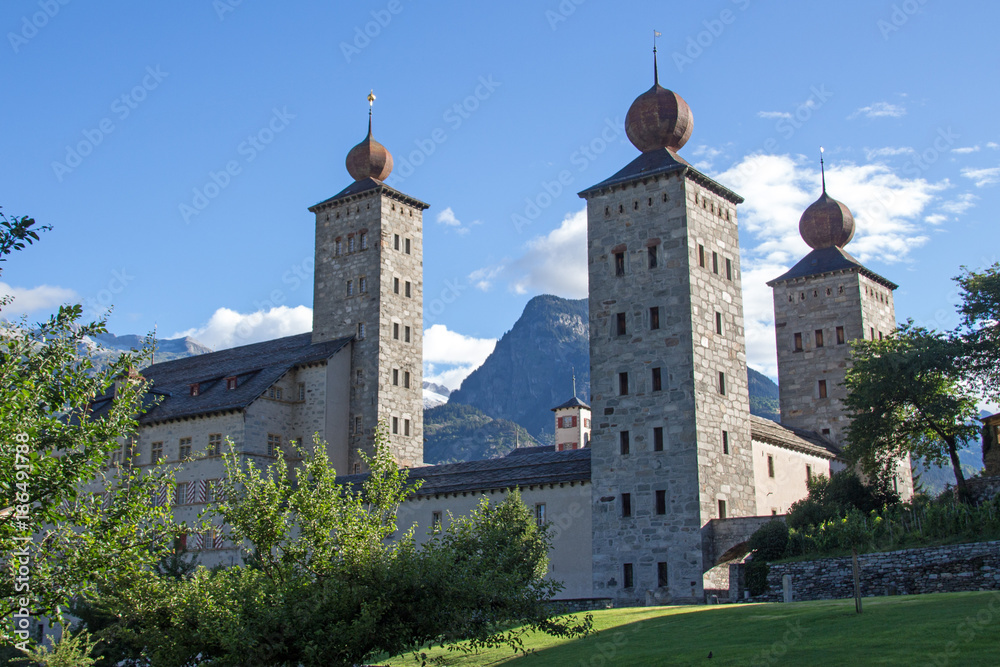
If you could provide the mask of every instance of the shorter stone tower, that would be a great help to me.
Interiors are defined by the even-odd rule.
[[[551,409],[555,414],[555,451],[560,451],[584,448],[589,445],[591,429],[591,407],[578,398],[574,391],[574,396],[564,403]]]
[[[384,184],[392,169],[392,155],[372,137],[370,111],[368,136],[347,155],[347,169],[355,181],[336,195],[308,209],[316,215],[316,232],[313,319],[313,343],[353,335],[351,367],[348,472],[365,472],[358,451],[373,452],[374,431],[379,421],[386,423],[394,457],[404,467],[423,464],[422,341],[422,213],[428,205]]]
[[[822,176],[822,194],[801,216],[799,227],[801,236],[813,250],[786,273],[767,283],[773,291],[779,382],[779,399],[782,425],[817,431],[835,443],[843,443],[848,420],[842,405],[847,391],[843,384],[850,359],[850,340],[863,338],[871,340],[883,337],[896,329],[892,291],[898,286],[868,269],[843,249],[853,237],[856,225],[848,207],[826,194],[825,171]]]

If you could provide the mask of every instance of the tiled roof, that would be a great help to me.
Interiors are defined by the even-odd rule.
[[[145,424],[180,418],[245,408],[264,393],[272,384],[293,367],[326,360],[349,344],[353,337],[348,337],[312,344],[311,332],[278,339],[180,359],[154,364],[141,371],[141,375],[150,381],[150,391],[145,398],[145,405],[152,406],[139,420]],[[93,410],[97,415],[107,407],[110,396],[94,401]],[[231,377],[237,377],[236,389],[228,389],[226,380]],[[189,386],[199,383],[198,395],[193,397]],[[152,405],[157,397],[161,401],[156,405]]]
[[[551,409],[553,411],[570,408],[579,407],[590,409],[590,406],[584,402],[574,395],[572,398],[562,404]]]
[[[768,419],[751,415],[751,435],[753,440],[766,442],[805,453],[828,458],[835,458],[841,456],[842,450],[834,443],[814,432],[785,426]]]
[[[894,291],[898,286],[885,278],[867,269],[856,259],[840,247],[834,247],[814,249],[788,271],[777,278],[767,282],[767,286],[773,286],[778,283],[800,278],[845,270],[858,270],[871,279]]]
[[[308,209],[313,212],[325,205],[341,199],[352,197],[370,191],[381,191],[412,206],[423,209],[428,209],[429,205],[417,199],[399,191],[372,177],[368,177],[354,182],[336,195],[316,204]]]

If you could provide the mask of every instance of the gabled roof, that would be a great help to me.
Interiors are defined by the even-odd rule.
[[[553,411],[557,411],[563,409],[581,407],[590,410],[590,406],[574,395],[571,399],[551,409]]]
[[[154,364],[141,371],[141,375],[150,382],[149,391],[143,401],[149,410],[139,418],[140,423],[147,424],[168,420],[246,408],[289,370],[298,366],[327,360],[350,343],[352,336],[313,344],[310,332],[278,339],[180,359]],[[111,397],[106,396],[94,401],[92,411],[98,415],[109,406]],[[226,380],[231,377],[237,377],[236,389],[228,389]],[[199,384],[198,396],[191,396],[191,384]]]
[[[772,287],[778,283],[800,278],[847,270],[856,270],[891,290],[895,290],[898,286],[885,278],[869,270],[842,248],[834,246],[826,248],[814,249],[788,271],[777,278],[766,283]]]
[[[368,192],[377,192],[386,194],[393,198],[420,209],[428,209],[429,205],[395,189],[372,177],[368,177],[352,183],[336,195],[309,207],[310,212],[315,212],[326,205],[341,200],[359,196]]]
[[[790,427],[778,423],[755,415],[750,415],[752,440],[770,443],[782,447],[825,458],[837,458],[842,455],[842,450],[833,442],[812,431]]]
[[[738,204],[744,201],[742,197],[710,178],[691,166],[681,157],[667,148],[643,152],[622,169],[607,179],[578,193],[581,198],[598,191],[612,188],[636,180],[654,177],[676,172],[682,172],[705,187],[732,202]]]

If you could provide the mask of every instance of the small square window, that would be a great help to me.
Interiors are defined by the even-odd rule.
[[[666,494],[665,490],[655,490],[655,513],[658,515],[666,515]]]
[[[222,434],[209,434],[208,439],[208,443],[207,456],[219,456],[221,452],[222,440]]]
[[[628,455],[630,452],[630,436],[629,431],[620,431],[620,451],[621,455]]]
[[[190,458],[192,447],[192,437],[186,437],[184,438],[180,438],[179,443],[179,454],[178,456],[179,460],[185,460]]]
[[[622,493],[621,496],[621,507],[622,517],[632,517],[631,493]]]
[[[625,563],[623,566],[623,588],[634,588],[634,582],[633,563]]]
[[[194,383],[189,385],[190,395],[193,396],[198,396],[200,392],[200,383]]]
[[[653,428],[653,451],[663,451],[664,447],[664,443],[663,426],[658,426]]]
[[[235,377],[227,377],[226,382],[227,390],[235,390],[238,385],[238,378],[234,376]]]
[[[158,441],[151,443],[151,458],[150,463],[153,464],[157,463],[163,456],[163,441]]]
[[[660,327],[660,309],[657,305],[657,307],[652,307],[649,309],[650,323],[650,330],[658,330]]]
[[[267,436],[267,455],[270,457],[277,457],[281,449],[281,436],[277,434],[269,434]]]
[[[662,379],[661,368],[656,368],[651,369],[652,391],[662,391]]]

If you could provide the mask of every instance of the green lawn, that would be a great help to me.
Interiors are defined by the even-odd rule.
[[[865,598],[863,615],[855,615],[853,600],[741,605],[629,608],[594,612],[594,624],[600,633],[583,640],[565,641],[534,635],[525,644],[537,652],[521,657],[498,651],[468,657],[453,653],[447,664],[467,666],[510,664],[514,667],[572,666],[591,667],[666,665],[848,665],[1000,665],[1000,591]],[[410,655],[391,660],[390,665],[417,665]]]

